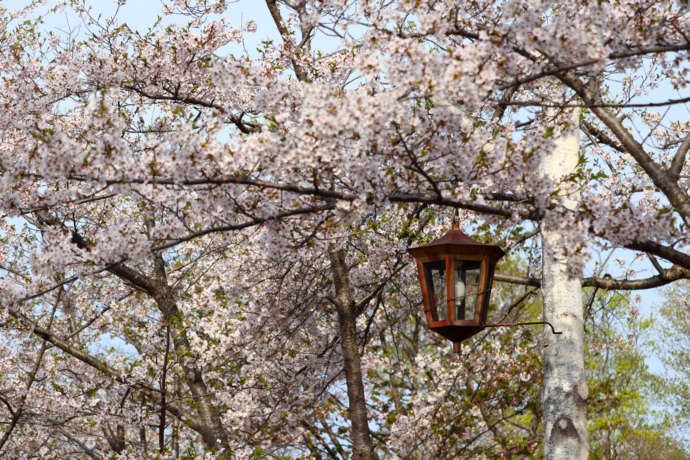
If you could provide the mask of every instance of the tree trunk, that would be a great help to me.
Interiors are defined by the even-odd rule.
[[[344,250],[330,250],[329,254],[334,280],[336,296],[334,300],[338,312],[339,330],[341,340],[348,397],[348,412],[351,423],[351,440],[353,444],[353,460],[372,460],[376,458],[370,436],[361,367],[361,362],[358,348],[356,332],[356,319],[353,296],[349,280]]]
[[[569,262],[558,242],[563,237],[557,225],[542,223],[543,274],[542,285],[544,300],[544,320],[550,322],[561,335],[553,335],[548,329],[544,353],[544,382],[542,400],[545,433],[544,459],[588,459],[589,453],[586,414],[586,402],[588,391],[584,370],[584,344],[583,305],[581,291],[581,280],[568,272]],[[557,147],[554,152],[543,159],[541,167],[543,175],[557,183],[562,177],[575,171],[578,161],[578,140],[579,110],[575,110],[572,119],[574,126],[566,135],[557,140]],[[572,210],[578,203],[579,197],[571,195],[563,200],[565,205]]]

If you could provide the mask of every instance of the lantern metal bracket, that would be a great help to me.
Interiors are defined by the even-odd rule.
[[[485,324],[481,327],[513,327],[531,325],[547,325],[551,328],[552,334],[559,335],[563,333],[562,331],[556,331],[554,327],[550,322],[544,321],[539,321],[537,322],[519,322],[497,323],[493,323]],[[453,349],[455,353],[461,353],[461,346],[460,342],[453,342]]]
[[[556,331],[554,327],[550,322],[544,321],[537,321],[533,322],[518,322],[496,323],[484,324],[484,327],[513,327],[531,325],[542,325],[546,324],[550,327],[553,334],[558,335],[562,334],[562,331]]]

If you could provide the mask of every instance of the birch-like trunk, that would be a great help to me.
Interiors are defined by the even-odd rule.
[[[334,281],[336,296],[334,300],[338,312],[339,330],[341,340],[348,397],[348,413],[351,424],[351,441],[353,445],[353,460],[372,460],[376,459],[369,428],[360,358],[356,333],[356,315],[354,310],[355,304],[349,278],[348,270],[345,259],[345,252],[341,250],[330,250],[329,254]]]
[[[586,415],[586,404],[588,389],[584,369],[584,344],[583,305],[581,291],[581,279],[568,274],[569,261],[559,243],[561,236],[558,226],[542,223],[543,270],[542,287],[544,302],[544,320],[550,322],[561,335],[553,335],[547,329],[544,353],[544,382],[542,398],[543,414],[545,430],[544,459],[587,459],[589,455],[589,446]],[[541,167],[543,175],[556,183],[564,176],[575,171],[578,161],[578,142],[579,110],[575,110],[572,118],[573,128],[557,140],[557,149],[543,159]],[[570,195],[563,200],[566,207],[573,210],[578,204],[579,196]]]

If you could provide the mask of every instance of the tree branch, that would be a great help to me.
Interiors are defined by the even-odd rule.
[[[33,385],[36,380],[36,377],[41,365],[47,346],[47,342],[42,342],[42,343],[34,364],[31,370],[28,374],[24,392],[20,400],[17,408],[12,415],[11,421],[0,440],[0,453],[10,437],[13,431],[23,414],[26,401]],[[59,304],[63,290],[61,289],[58,293],[49,318],[47,331],[51,329],[58,303]]]
[[[155,94],[149,93],[133,85],[124,85],[122,88],[134,92],[145,98],[152,100],[171,101],[183,104],[198,106],[217,110],[229,117],[229,119],[241,132],[246,134],[261,131],[261,127],[253,123],[242,121],[242,113],[239,117],[230,113],[223,107],[217,104],[192,97],[183,97],[177,94],[168,95],[162,94]]]
[[[501,89],[520,86],[520,85],[534,81],[544,77],[558,74],[567,71],[596,64],[599,60],[595,59],[592,59],[576,63],[559,66],[544,70],[536,74],[518,79],[502,87]],[[612,53],[607,56],[610,59],[620,59],[658,53],[682,51],[690,49],[690,42],[668,45],[661,45],[653,47],[639,49],[621,53]]]
[[[671,268],[665,269],[658,275],[644,279],[632,280],[624,280],[614,279],[610,277],[594,277],[584,278],[582,282],[582,287],[594,287],[611,290],[639,290],[659,287],[681,279],[690,279],[690,269],[675,265]],[[537,287],[541,287],[541,280],[537,278],[528,277],[516,275],[500,274],[494,274],[494,281]]]
[[[654,241],[648,240],[634,240],[623,247],[646,253],[650,253],[659,256],[675,265],[678,265],[686,269],[690,269],[690,255],[684,253],[676,250],[669,246],[665,246]]]
[[[308,195],[345,201],[353,201],[357,199],[358,195],[350,193],[321,189],[317,187],[306,187],[289,184],[284,184],[252,179],[245,177],[223,176],[225,177],[181,180],[161,179],[152,180],[148,179],[131,178],[105,181],[108,185],[127,184],[193,185],[207,185],[238,184],[254,186],[262,188],[286,191],[302,195]],[[514,211],[493,206],[467,201],[450,199],[433,195],[419,193],[392,192],[384,198],[392,202],[402,202],[434,204],[475,211],[480,213],[512,218]],[[519,202],[525,199],[507,194],[487,194],[486,198],[501,201]],[[69,180],[90,181],[104,182],[97,178],[80,176],[71,176]],[[523,212],[518,214],[526,218],[537,218],[536,214],[532,212]],[[232,230],[245,227],[232,228],[228,226],[228,230]]]
[[[690,133],[688,133],[680,146],[677,151],[672,161],[671,166],[668,171],[668,174],[677,182],[681,173],[683,167],[685,163],[685,158],[687,153],[690,148]]]
[[[208,234],[225,232],[238,230],[262,224],[266,222],[292,216],[317,212],[336,209],[334,204],[325,204],[325,205],[303,208],[298,208],[274,215],[266,217],[258,217],[248,222],[223,226],[211,227],[198,232],[193,233],[165,244],[157,246],[151,249],[153,251],[159,251],[170,248],[179,244]]]
[[[266,0],[266,4],[277,28],[285,44],[290,48],[295,46],[291,38],[290,33],[282,19],[280,11],[276,0]],[[302,82],[309,82],[310,80],[307,73],[297,61],[291,56],[291,60],[297,79]]]
[[[583,121],[582,125],[588,133],[594,137],[600,142],[613,148],[621,152],[628,152],[625,148],[609,136],[604,131],[599,129],[592,124],[586,121]]]
[[[537,107],[560,108],[636,108],[659,107],[686,103],[690,101],[690,96],[682,98],[674,99],[669,99],[665,101],[657,102],[633,103],[617,103],[595,102],[579,104],[567,103],[553,103],[536,100],[526,101],[518,101],[498,102],[498,104],[521,107]]]
[[[99,372],[113,379],[122,384],[129,385],[139,391],[145,396],[159,405],[161,400],[161,396],[158,390],[143,382],[136,381],[132,384],[128,379],[124,377],[116,370],[111,367],[106,363],[64,341],[48,330],[37,325],[33,325],[31,332],[44,340],[49,342],[67,354],[75,358],[93,368]],[[183,409],[172,402],[167,402],[167,410],[176,417],[183,421],[183,423],[199,433],[202,427],[198,423],[191,419],[186,419]],[[20,320],[29,321],[26,317],[12,308],[8,308],[8,313],[13,317]]]
[[[594,93],[570,72],[558,73],[558,78],[575,91],[582,99],[587,107],[591,109],[606,126],[611,130],[627,152],[631,155],[668,199],[687,224],[690,225],[690,200],[687,194],[682,190],[671,176],[660,168],[647,153],[644,148],[623,125],[621,120],[616,117],[610,110],[600,103],[601,99],[599,95]],[[686,98],[690,102],[690,97]]]

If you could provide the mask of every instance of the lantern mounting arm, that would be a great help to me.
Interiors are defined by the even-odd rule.
[[[562,331],[556,331],[554,327],[550,322],[544,321],[534,321],[532,322],[517,322],[495,323],[491,323],[482,325],[485,327],[514,327],[530,325],[548,325],[551,329],[551,330],[554,335],[558,335],[562,334]]]

